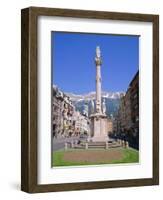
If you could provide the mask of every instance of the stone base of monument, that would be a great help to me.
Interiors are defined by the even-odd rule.
[[[91,128],[91,132],[92,138],[91,136],[90,141],[95,142],[105,142],[109,141],[108,133],[107,130],[108,130],[107,127],[108,124],[107,117],[105,114],[101,114],[98,113],[91,115],[91,126],[92,124]]]
[[[93,137],[89,140],[92,142],[105,142],[109,141],[109,139],[106,135],[106,138],[105,136],[103,137]]]

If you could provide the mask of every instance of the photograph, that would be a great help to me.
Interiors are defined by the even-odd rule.
[[[51,125],[52,129],[51,138],[52,147],[51,154],[52,167],[62,167],[98,165],[109,165],[113,166],[117,164],[139,164],[139,154],[141,150],[139,147],[139,72],[139,35],[130,35],[70,32],[51,31],[51,60],[52,64],[51,69]]]

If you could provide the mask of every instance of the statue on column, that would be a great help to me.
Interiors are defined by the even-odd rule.
[[[96,48],[96,54],[95,59],[96,65],[101,65],[102,64],[101,55],[100,47],[98,45]]]
[[[103,112],[103,114],[106,114],[106,106],[105,99],[104,97],[102,106]]]
[[[95,110],[94,109],[94,102],[95,101],[91,100],[91,114],[93,114]]]
[[[87,118],[88,116],[88,102],[85,102],[84,107],[83,113]]]

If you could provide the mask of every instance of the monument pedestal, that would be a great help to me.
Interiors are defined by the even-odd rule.
[[[92,134],[91,141],[96,142],[105,142],[109,140],[107,130],[107,116],[103,114],[99,114],[98,113],[91,115],[91,123],[92,121],[91,125],[92,123],[91,132]]]

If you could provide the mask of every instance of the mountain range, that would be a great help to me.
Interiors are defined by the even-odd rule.
[[[66,93],[71,99],[72,101],[76,101],[89,100],[87,101],[95,99],[95,97],[96,93],[94,92],[88,92],[90,93],[79,95],[71,93]],[[123,93],[125,92],[107,92],[103,91],[102,94],[102,98],[117,99],[119,99],[121,95],[125,94]]]
[[[111,116],[112,114],[113,118],[116,114],[118,110],[120,102],[120,99],[121,95],[124,95],[124,92],[104,92],[106,91],[102,92],[102,103],[104,98],[105,99],[106,109],[106,114],[109,116]],[[91,114],[91,101],[93,100],[95,104],[95,97],[96,93],[94,92],[89,92],[89,93],[81,95],[79,95],[71,93],[66,93],[70,98],[72,102],[76,108],[76,110],[79,110],[83,114],[84,106],[87,102],[88,108],[88,113]]]

